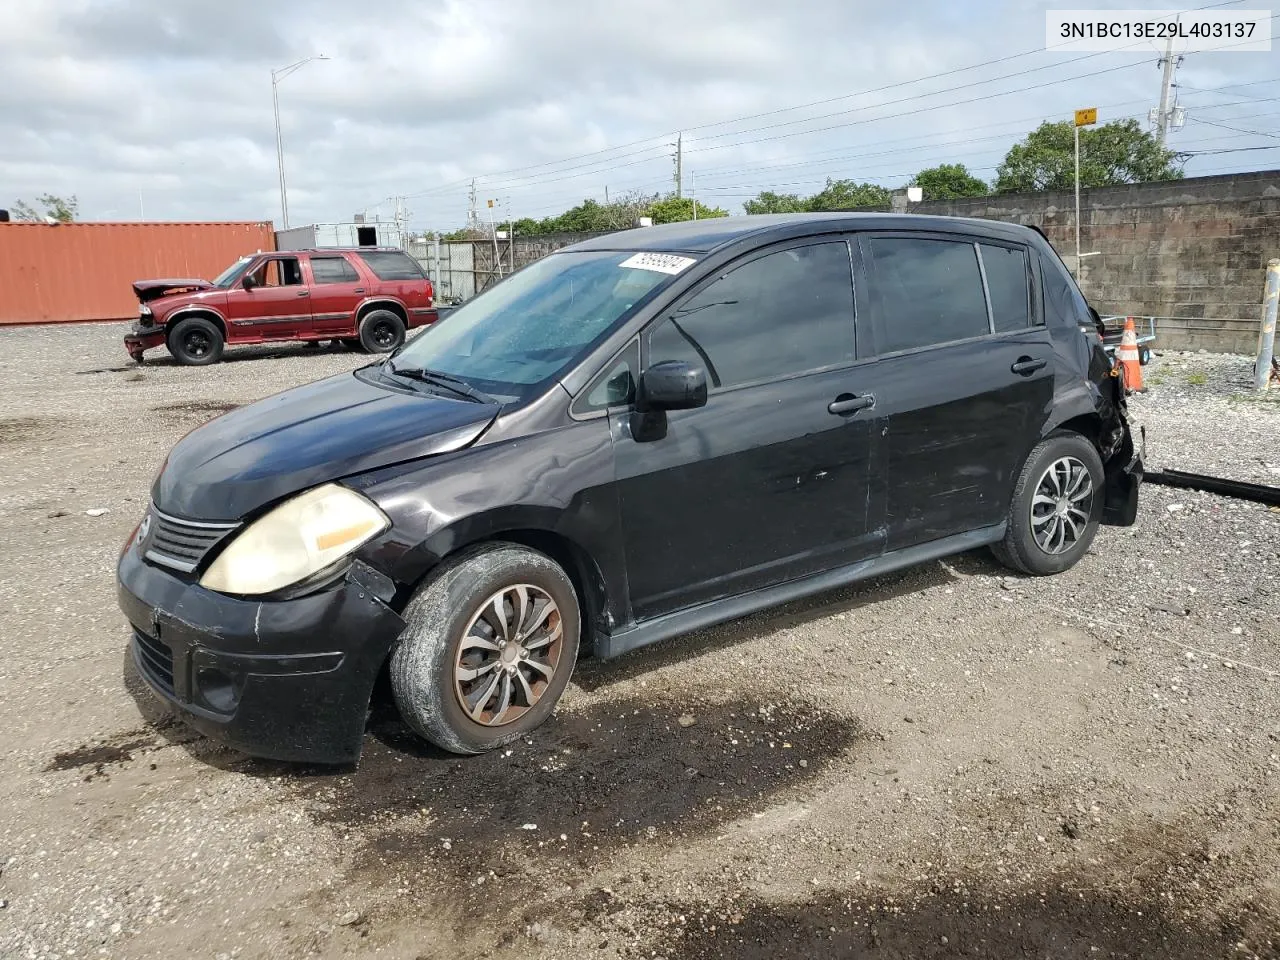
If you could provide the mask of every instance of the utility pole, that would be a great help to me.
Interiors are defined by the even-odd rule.
[[[473,231],[477,229],[478,225],[476,183],[474,176],[471,180],[469,194],[468,221],[468,229]]]
[[[676,198],[682,198],[682,133],[678,133],[676,148],[674,159],[674,180],[676,188]]]
[[[281,81],[311,61],[330,59],[324,55],[316,55],[301,59],[285,67],[271,70],[272,91],[278,166],[278,179],[280,191],[282,222],[282,229],[289,229],[289,220],[287,200],[287,189],[284,162],[284,152],[279,109],[278,86]]]
[[[691,170],[691,187],[692,209],[693,211],[692,218],[695,222],[697,219],[696,181],[696,174]]]
[[[1156,136],[1159,144],[1164,147],[1170,126],[1177,130],[1182,126],[1182,109],[1171,102],[1177,68],[1183,59],[1181,55],[1175,57],[1173,53],[1174,40],[1171,36],[1167,41],[1165,55],[1158,63],[1163,67],[1162,86],[1159,106],[1150,118],[1156,128]]]

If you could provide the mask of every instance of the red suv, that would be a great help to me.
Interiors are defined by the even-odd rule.
[[[417,261],[399,249],[359,248],[268,252],[242,258],[213,280],[151,280],[132,284],[142,306],[139,320],[124,340],[129,355],[139,363],[147,349],[164,344],[180,364],[201,365],[217,362],[225,345],[294,340],[310,341],[337,340],[349,347],[378,353],[392,351],[404,342],[407,330],[437,320],[432,285]]]

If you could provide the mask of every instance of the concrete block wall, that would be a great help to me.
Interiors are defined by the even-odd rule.
[[[1085,190],[1081,195],[1081,252],[1097,254],[1082,258],[1077,277],[1087,298],[1102,314],[1128,314],[1169,318],[1158,325],[1158,345],[1173,349],[1204,349],[1214,352],[1254,353],[1256,347],[1266,262],[1280,255],[1280,171],[1265,171]],[[950,201],[925,201],[909,206],[912,213],[986,218],[1038,226],[1070,267],[1075,268],[1074,194],[1063,192],[1003,195]]]

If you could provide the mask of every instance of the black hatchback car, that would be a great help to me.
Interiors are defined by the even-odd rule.
[[[514,739],[547,720],[583,650],[605,658],[718,621],[948,554],[989,545],[1004,564],[1030,575],[1062,572],[1084,555],[1101,523],[1133,524],[1142,464],[1126,419],[1123,387],[1102,349],[1093,314],[1051,246],[1034,230],[994,222],[913,216],[851,214],[739,217],[632,230],[575,244],[513,274],[383,361],[264,399],[199,427],[175,446],[153,484],[151,505],[118,561],[119,602],[132,627],[135,662],[148,683],[199,729],[253,755],[344,763],[358,759],[372,688],[385,669],[405,723],[451,752],[477,753]]]

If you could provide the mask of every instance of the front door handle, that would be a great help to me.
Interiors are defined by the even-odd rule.
[[[297,293],[296,296],[301,297],[305,297],[309,296],[309,290],[302,290]]]
[[[850,394],[841,394],[827,406],[828,412],[834,415],[842,415],[856,413],[857,411],[874,407],[875,401],[874,396],[869,394],[858,396]]]
[[[1022,356],[1016,362],[1012,364],[1010,369],[1014,373],[1025,376],[1030,374],[1045,367],[1048,361],[1042,358],[1034,358],[1027,356]]]

